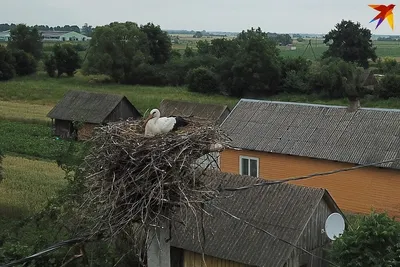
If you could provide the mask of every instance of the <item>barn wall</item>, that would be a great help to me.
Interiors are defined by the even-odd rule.
[[[369,213],[373,207],[380,212],[386,210],[390,216],[400,217],[400,195],[397,190],[400,188],[400,170],[386,169],[371,167],[350,171],[298,181],[291,183],[295,184],[327,189],[342,211],[357,213]],[[239,155],[254,157],[258,157],[260,166],[260,177],[271,179],[281,179],[296,176],[306,175],[314,173],[323,172],[354,166],[353,164],[342,163],[296,156],[249,151],[245,150],[241,151],[227,149],[220,153],[220,162],[221,170],[225,172],[239,174]]]
[[[58,136],[63,139],[68,138],[71,136],[73,127],[71,121],[61,120],[55,119],[54,124],[54,135]]]
[[[105,122],[112,122],[119,121],[122,117],[123,121],[131,117],[136,118],[140,118],[140,116],[135,110],[129,103],[126,99],[123,99],[114,109],[105,120]]]
[[[204,260],[203,262],[203,255],[201,254],[190,251],[185,250],[184,253],[184,267],[250,267],[250,266],[235,262],[218,258],[212,257],[213,256],[204,255]],[[205,261],[206,265],[204,262]]]
[[[325,229],[325,222],[329,215],[335,211],[330,208],[325,201],[322,200],[319,204],[311,217],[302,234],[299,240],[298,245],[318,256],[323,258],[323,248],[332,241],[327,237],[326,233],[321,232],[322,229]],[[309,266],[320,267],[324,266],[324,261],[314,257],[314,258],[309,255],[305,253],[301,255],[301,264],[307,263]]]
[[[80,141],[89,139],[92,135],[96,126],[98,126],[97,124],[85,123],[84,125],[77,130],[77,139],[80,140]]]

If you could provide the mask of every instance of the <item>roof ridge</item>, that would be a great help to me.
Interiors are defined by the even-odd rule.
[[[267,103],[283,104],[294,105],[303,106],[320,107],[335,108],[339,108],[343,109],[348,107],[346,106],[336,105],[322,104],[318,104],[302,102],[298,102],[280,101],[267,100],[257,99],[253,99],[243,98],[237,103],[238,105],[241,101],[246,102],[254,102],[254,103],[258,102]],[[359,110],[364,110],[383,111],[387,111],[400,112],[400,109],[388,108],[382,108],[364,107],[360,107]]]

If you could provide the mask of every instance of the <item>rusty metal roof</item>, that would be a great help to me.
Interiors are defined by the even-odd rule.
[[[265,233],[243,222],[230,217],[211,205],[205,204],[205,210],[211,215],[203,214],[197,214],[197,218],[189,211],[189,218],[185,226],[179,223],[175,223],[172,228],[172,246],[199,253],[203,253],[202,246],[206,255],[254,266],[282,266],[289,258],[294,247],[276,239]],[[213,205],[265,230],[276,236],[294,244],[298,242],[308,221],[313,214],[321,200],[325,200],[331,208],[332,212],[341,212],[325,189],[307,187],[284,183],[279,185],[256,187],[242,191],[231,192],[223,191],[217,199],[210,201]],[[265,181],[258,178],[231,174],[220,172],[216,172],[215,176],[210,176],[205,180],[213,187],[239,187]],[[204,226],[204,241],[202,230],[202,221]]]
[[[227,105],[209,104],[193,102],[185,101],[180,101],[167,99],[163,99],[160,104],[160,110],[161,116],[172,116],[191,117],[191,119],[199,121],[206,121],[219,124],[225,119],[227,114],[231,111]]]
[[[72,90],[67,92],[64,96],[48,114],[47,117],[55,119],[73,121],[78,121],[90,123],[102,123],[113,110],[124,98],[130,103],[123,95],[79,91]],[[131,106],[140,114],[133,105]]]
[[[222,129],[232,138],[232,147],[265,152],[294,155],[357,164],[368,164],[391,159],[400,156],[400,110],[394,109],[370,108],[361,108],[354,112],[348,112],[347,107],[286,102],[241,99],[221,125]],[[378,166],[382,167],[400,169],[400,161],[390,163],[385,163]]]

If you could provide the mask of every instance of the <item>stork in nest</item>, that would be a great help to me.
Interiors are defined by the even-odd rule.
[[[145,136],[154,136],[156,135],[178,130],[178,129],[187,125],[188,125],[188,121],[179,116],[173,117],[160,117],[160,111],[157,109],[152,109],[148,117],[145,121]]]

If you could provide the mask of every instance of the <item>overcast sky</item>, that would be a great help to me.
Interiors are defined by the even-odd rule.
[[[177,29],[219,31],[239,31],[253,27],[260,26],[263,31],[286,33],[300,32],[305,33],[327,33],[337,23],[342,19],[358,21],[365,27],[370,28],[373,34],[400,34],[400,4],[394,8],[394,32],[385,20],[375,31],[376,22],[368,23],[378,13],[367,4],[397,4],[393,2],[360,0],[239,0],[124,0],[12,0],[0,0],[0,23],[8,23],[45,24],[52,26],[69,24],[81,26],[86,22],[90,25],[104,25],[114,21],[132,21],[142,24],[150,22],[160,25],[162,29]]]

